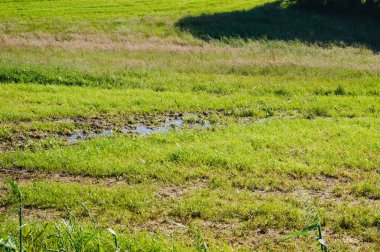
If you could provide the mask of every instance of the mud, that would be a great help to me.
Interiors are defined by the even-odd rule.
[[[71,143],[75,143],[82,139],[87,139],[99,136],[110,136],[116,133],[123,134],[135,134],[143,136],[151,134],[162,133],[167,133],[171,131],[177,129],[184,128],[195,129],[193,128],[203,129],[212,128],[212,125],[207,120],[199,118],[196,121],[187,123],[184,118],[178,116],[168,116],[164,121],[160,120],[154,125],[146,123],[140,122],[136,124],[131,125],[127,124],[122,128],[116,131],[110,130],[106,130],[95,132],[88,133],[84,132],[79,132],[81,133],[71,135],[67,138],[67,142]],[[197,114],[193,116],[198,117]]]
[[[3,152],[28,149],[33,149],[49,145],[49,141],[54,143],[58,142],[63,145],[76,143],[82,140],[86,140],[96,137],[107,137],[118,134],[139,135],[144,136],[157,133],[166,133],[180,129],[205,129],[212,128],[212,124],[207,120],[210,115],[221,116],[221,112],[213,111],[211,112],[208,111],[199,113],[175,113],[169,112],[162,114],[131,115],[114,117],[105,117],[100,116],[91,118],[61,118],[38,121],[44,123],[69,123],[72,127],[59,130],[41,130],[33,128],[33,122],[29,122],[28,126],[32,130],[21,130],[21,123],[12,125],[10,132],[7,136],[0,136],[0,153]],[[46,140],[48,143],[41,143]]]
[[[169,112],[161,114],[130,115],[118,116],[99,116],[91,118],[60,118],[36,121],[34,122],[20,122],[8,125],[1,129],[10,128],[7,135],[0,135],[0,153],[27,149],[31,150],[44,148],[47,149],[54,145],[68,145],[73,144],[96,137],[108,137],[118,135],[133,135],[146,136],[152,134],[166,133],[179,130],[203,129],[204,130],[211,129],[217,125],[228,125],[229,120],[233,120],[242,125],[260,124],[271,120],[280,119],[294,119],[299,117],[296,112],[291,115],[279,115],[263,118],[257,118],[249,116],[241,116],[235,115],[233,111],[204,111],[193,113],[181,113]],[[59,127],[54,127],[50,130],[41,130],[34,124],[42,124],[62,125]],[[70,126],[61,126],[66,124]]]

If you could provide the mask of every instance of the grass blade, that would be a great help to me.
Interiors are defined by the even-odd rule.
[[[23,250],[23,239],[22,230],[23,226],[22,219],[23,218],[22,213],[22,202],[23,198],[22,193],[18,186],[14,181],[9,178],[5,176],[3,176],[3,177],[7,183],[11,186],[15,194],[17,194],[19,198],[19,234],[20,250],[18,251],[22,252]]]
[[[99,235],[100,230],[98,230],[100,229],[96,230],[87,237],[86,238],[83,243],[83,247],[87,247],[86,246],[98,233]]]

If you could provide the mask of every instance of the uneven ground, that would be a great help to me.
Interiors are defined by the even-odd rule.
[[[120,235],[122,245],[132,250],[202,250],[205,241],[211,251],[226,250],[318,251],[319,247],[310,239],[282,240],[288,232],[300,230],[311,224],[314,200],[321,218],[326,242],[334,251],[380,251],[380,59],[380,29],[375,21],[355,17],[329,16],[297,10],[284,9],[272,1],[258,0],[138,0],[71,0],[35,1],[1,0],[0,8],[0,172],[18,182],[25,196],[25,220],[31,228],[65,217],[67,208],[71,208],[82,226],[113,227]],[[0,182],[0,236],[17,233],[17,215],[7,184]],[[155,129],[162,126],[167,118],[182,120],[183,125],[171,125],[162,133],[141,135],[130,132],[142,126]],[[70,142],[74,133],[83,137]]]

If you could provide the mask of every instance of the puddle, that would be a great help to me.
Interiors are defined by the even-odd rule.
[[[126,125],[125,127],[120,130],[120,133],[125,134],[134,134],[144,136],[151,134],[162,133],[167,133],[173,130],[182,128],[197,129],[205,129],[213,127],[210,122],[200,119],[187,123],[181,118],[169,117],[164,120],[166,121],[157,124],[159,125],[152,126],[146,125],[148,124],[139,123],[134,126],[130,125]],[[71,135],[67,138],[67,142],[71,143],[75,143],[81,140],[95,137],[100,136],[110,136],[116,133],[112,130],[103,130],[105,131],[86,133],[87,132],[82,132],[75,134]]]
[[[262,124],[267,122],[271,120],[282,119],[294,119],[298,117],[299,116],[293,115],[289,116],[274,116],[266,118],[262,118],[255,121],[256,124]]]
[[[95,137],[96,136],[109,136],[113,134],[113,131],[111,130],[106,130],[96,133],[89,133],[81,132],[77,134],[70,135],[67,139],[67,142],[73,143],[77,142],[82,139]]]

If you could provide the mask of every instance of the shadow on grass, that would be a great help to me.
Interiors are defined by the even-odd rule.
[[[354,16],[346,16],[334,14],[323,14],[306,10],[282,7],[279,2],[275,2],[262,5],[246,11],[238,11],[197,16],[187,16],[177,22],[176,26],[183,31],[189,32],[195,36],[204,40],[223,40],[227,38],[234,38],[246,40],[253,39],[258,39],[288,41],[292,41],[296,40],[307,43],[317,44],[322,46],[331,44],[340,45],[363,46],[367,47],[377,52],[380,51],[380,23],[376,19]]]

